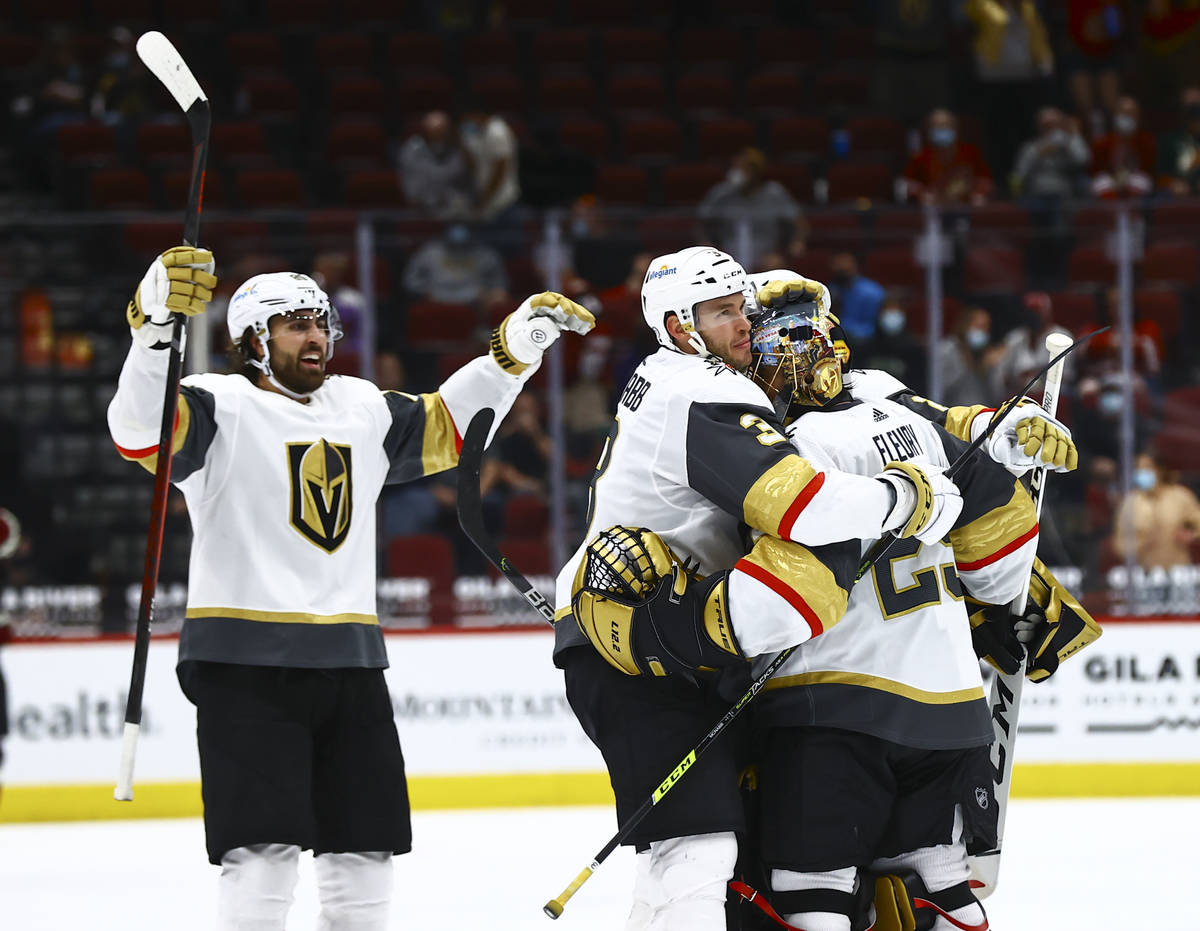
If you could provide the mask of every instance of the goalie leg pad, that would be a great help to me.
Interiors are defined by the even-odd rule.
[[[668,839],[650,844],[651,877],[661,898],[650,926],[651,931],[723,931],[726,927],[726,887],[732,877],[737,855],[737,839],[733,831]]]
[[[221,860],[222,869],[218,884],[218,910],[220,927],[247,929],[251,931],[283,931],[287,914],[292,904],[294,890],[298,877],[299,846],[279,844],[259,844],[227,850]]]
[[[321,853],[314,861],[321,911],[316,931],[384,931],[387,927],[394,875],[391,852],[373,852]]]

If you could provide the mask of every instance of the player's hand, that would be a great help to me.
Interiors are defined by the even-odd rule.
[[[520,374],[540,362],[543,354],[556,341],[564,329],[583,335],[589,332],[595,325],[595,318],[586,308],[556,292],[544,292],[528,298],[512,313],[505,318],[493,333],[491,340],[491,354],[498,364],[510,374]]]
[[[816,303],[822,312],[829,313],[831,309],[830,295],[827,287],[821,282],[801,277],[790,280],[773,280],[757,291],[756,299],[760,307],[766,311],[777,311],[786,304]]]
[[[1078,454],[1069,429],[1033,401],[1022,401],[1002,419],[988,442],[989,456],[1018,477],[1031,469],[1043,466],[1057,472],[1071,472],[1078,466]]]
[[[883,529],[894,531],[899,538],[915,537],[923,543],[936,543],[945,537],[953,527],[963,507],[961,492],[951,479],[947,478],[940,467],[893,461],[875,478],[888,483],[896,491],[896,502],[883,525]]]
[[[204,312],[217,284],[213,254],[208,250],[184,246],[169,249],[156,258],[151,264],[128,305],[126,313],[128,323],[134,331],[141,329],[148,319],[152,325],[160,326],[172,323],[172,313],[180,313],[191,316]]]

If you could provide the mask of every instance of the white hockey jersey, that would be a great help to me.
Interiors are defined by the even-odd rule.
[[[790,447],[766,395],[755,383],[721,363],[662,348],[642,361],[622,392],[609,438],[593,476],[586,541],[596,532],[615,525],[647,528],[659,534],[681,558],[694,560],[701,576],[732,567],[746,550],[741,525],[809,546],[879,535],[890,504],[890,492],[884,484],[867,477],[814,468]],[[749,584],[761,589],[759,602],[777,607],[774,616],[785,625],[789,602],[800,611],[808,610],[813,634],[825,623],[837,622],[819,605],[837,603],[838,598],[811,589],[834,583],[832,574],[820,568],[804,547],[792,547],[786,559],[742,561],[738,571],[754,575]],[[588,643],[569,616],[573,581],[584,548],[582,543],[558,575],[556,586],[556,617],[569,619],[556,625],[556,656],[565,648]],[[811,634],[806,630],[800,637],[782,636],[787,642],[800,642]],[[731,605],[731,616],[737,629],[737,605]]]
[[[832,726],[863,732],[912,747],[951,748],[988,744],[992,730],[963,600],[963,583],[976,596],[999,603],[1015,598],[1028,578],[1037,545],[1037,524],[1031,501],[1004,469],[978,452],[955,477],[964,495],[964,510],[948,539],[929,546],[914,539],[896,540],[883,558],[852,589],[846,613],[836,628],[804,644],[765,687],[757,713],[766,724]],[[901,403],[878,397],[868,400],[855,399],[801,415],[787,430],[798,451],[816,464],[873,476],[893,459],[947,467],[967,445]],[[864,554],[873,539],[862,543]]]
[[[496,409],[498,422],[509,409],[527,375],[515,377],[503,372],[490,357],[480,357],[456,372],[434,393],[417,396],[380,390],[366,380],[333,375],[303,403],[257,387],[242,375],[200,374],[182,380],[170,478],[185,495],[194,534],[190,559],[187,611],[180,641],[180,659],[297,667],[384,667],[388,663],[376,612],[376,501],[383,485],[413,479],[456,466],[463,431],[476,411],[485,405]],[[120,453],[154,471],[167,354],[133,343],[107,414],[110,431]]]

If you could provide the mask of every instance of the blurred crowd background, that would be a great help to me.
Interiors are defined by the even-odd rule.
[[[488,331],[528,293],[559,289],[593,309],[600,325],[586,340],[564,340],[505,421],[482,475],[486,516],[504,551],[527,576],[549,575],[581,538],[590,475],[610,426],[615,394],[654,343],[639,314],[638,291],[651,257],[700,241],[718,244],[751,269],[790,268],[829,284],[859,367],[882,368],[943,404],[1000,403],[1044,363],[1044,335],[1112,327],[1072,356],[1060,413],[1081,447],[1080,470],[1050,482],[1041,556],[1100,614],[1197,614],[1200,543],[1200,3],[1195,0],[740,0],[735,4],[690,0],[2,0],[0,17],[0,425],[7,453],[0,465],[0,613],[20,636],[127,631],[135,613],[152,482],[112,449],[103,418],[129,340],[122,310],[148,261],[179,238],[190,165],[189,131],[173,101],[138,61],[132,44],[145,28],[161,28],[178,46],[213,102],[214,121],[201,241],[216,252],[221,292],[189,346],[191,370],[225,367],[223,303],[246,276],[282,268],[311,272],[326,286],[347,327],[331,366],[401,391],[426,391],[485,347]],[[486,623],[505,588],[456,530],[454,473],[393,489],[380,504],[381,615],[392,626]],[[179,613],[189,528],[180,497],[171,498],[158,629]],[[536,624],[517,601],[511,620]]]

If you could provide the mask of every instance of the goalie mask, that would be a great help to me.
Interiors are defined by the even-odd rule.
[[[792,402],[811,407],[822,407],[834,400],[843,391],[842,358],[838,350],[840,328],[838,320],[819,299],[786,300],[786,296],[766,303],[760,290],[760,310],[754,319],[751,334],[752,363],[749,373],[773,398],[790,389]]]
[[[262,360],[250,358],[250,364],[264,373],[274,385],[293,397],[298,395],[278,384],[273,374],[270,365],[270,319],[278,315],[293,319],[313,318],[327,332],[326,363],[333,357],[335,341],[344,335],[339,315],[320,286],[310,276],[289,272],[277,272],[254,276],[243,283],[231,298],[227,313],[227,324],[231,339],[236,346],[249,328],[258,339],[263,351]]]

